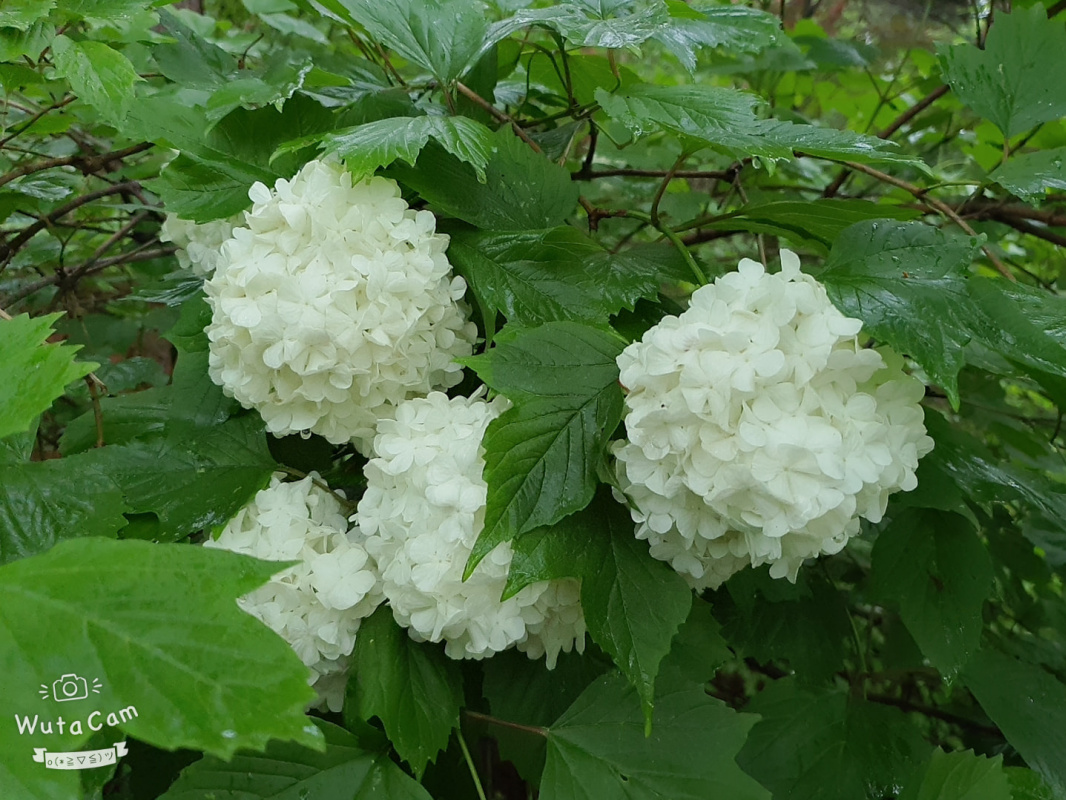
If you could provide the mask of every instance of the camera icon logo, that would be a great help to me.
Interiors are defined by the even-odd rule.
[[[86,679],[74,673],[69,673],[61,676],[52,683],[50,687],[46,684],[41,684],[40,693],[43,699],[53,699],[57,702],[61,702],[86,699],[90,692],[99,693],[102,685],[99,679],[94,679],[91,686]]]

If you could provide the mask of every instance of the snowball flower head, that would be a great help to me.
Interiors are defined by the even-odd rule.
[[[619,483],[630,499],[638,537],[650,541],[652,555],[671,563],[696,589],[715,588],[746,565],[770,564],[770,575],[794,580],[805,558],[838,552],[859,529],[859,518],[879,522],[892,491],[914,489],[918,460],[932,449],[919,402],[925,393],[921,382],[902,373],[902,360],[890,352],[862,348],[856,339],[862,323],[838,312],[817,280],[801,273],[798,256],[785,250],[780,274],[768,275],[762,265],[745,258],[737,271],[695,291],[684,314],[666,317],[619,355],[620,381],[626,390],[626,439],[614,445]]]
[[[223,243],[231,237],[233,229],[243,221],[243,215],[204,223],[198,223],[180,218],[173,214],[168,214],[162,226],[160,240],[166,242],[171,242],[177,246],[176,256],[182,269],[190,269],[197,275],[210,275],[215,271]]]
[[[502,542],[481,561],[468,580],[462,581],[463,570],[484,523],[487,488],[482,476],[484,465],[483,435],[489,423],[509,407],[504,396],[489,402],[479,398],[450,398],[436,391],[425,398],[409,400],[398,407],[395,419],[382,422],[373,446],[375,455],[364,470],[369,485],[359,504],[356,519],[367,537],[366,547],[380,564],[384,591],[396,619],[416,641],[446,641],[446,653],[453,658],[483,659],[514,645],[534,659],[546,654],[548,667],[553,668],[560,651],[583,650],[585,627],[580,602],[580,584],[574,579],[542,581],[523,588],[518,594],[501,602],[512,557],[511,544]]]
[[[476,331],[461,300],[466,287],[462,278],[452,276],[445,253],[448,237],[434,233],[436,220],[430,212],[409,210],[396,182],[378,177],[356,182],[338,161],[309,161],[292,180],[277,180],[273,191],[258,182],[248,191],[254,206],[223,247],[218,269],[205,286],[211,307],[209,372],[213,380],[244,406],[258,409],[273,434],[312,431],[337,444],[350,440],[367,453],[378,419],[389,417],[398,402],[459,383],[462,369],[453,359],[470,354]]]
[[[280,472],[227,524],[216,539],[208,539],[203,545],[249,555],[265,560],[301,562],[273,576],[268,583],[238,600],[239,605],[285,639],[313,673],[311,680],[330,710],[340,710],[344,688],[343,676],[362,620],[373,612],[382,600],[377,564],[364,547],[359,529],[350,530],[338,498],[313,484],[313,475],[293,483],[282,482]]]

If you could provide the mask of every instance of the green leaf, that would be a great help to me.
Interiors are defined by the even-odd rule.
[[[1037,202],[1044,197],[1046,190],[1053,189],[1066,190],[1066,147],[1059,147],[1031,153],[1016,155],[989,174],[989,178],[1028,202]]]
[[[51,42],[57,74],[67,79],[76,95],[90,105],[110,123],[117,126],[123,122],[134,100],[134,84],[141,79],[127,57],[103,43],[91,41],[74,41],[63,35],[59,35]]]
[[[366,29],[375,39],[410,61],[427,70],[442,83],[449,83],[462,75],[475,59],[486,39],[488,24],[483,8],[473,0],[340,0],[351,17]]]
[[[304,716],[305,705],[315,696],[307,683],[308,670],[282,638],[239,609],[235,600],[265,582],[279,565],[207,548],[88,538],[62,542],[46,554],[0,567],[0,666],[4,671],[5,691],[0,694],[0,713],[7,722],[0,730],[0,750],[21,756],[0,761],[0,794],[7,800],[65,800],[76,795],[79,773],[47,770],[31,759],[35,746],[54,752],[77,751],[91,740],[90,724],[104,726],[100,748],[125,740],[126,735],[162,748],[192,748],[229,759],[238,749],[261,749],[272,739],[293,740],[309,746],[321,746],[322,734]],[[58,705],[43,692],[68,673],[86,680],[87,698]],[[16,714],[35,731],[21,734],[13,721]],[[65,731],[58,733],[58,717],[64,717]]]
[[[711,796],[735,800],[769,800],[770,794],[738,769],[735,757],[756,718],[738,713],[705,694],[702,688],[688,686],[661,693],[657,699],[656,724],[647,738],[636,704],[635,691],[619,676],[611,674],[595,681],[548,731],[548,753],[539,796],[544,800],[585,800],[591,798],[628,798],[632,800],[705,800]]]
[[[933,751],[930,762],[905,785],[898,800],[1012,800],[1010,785],[1002,766],[1002,755],[991,759],[976,755],[971,751],[961,751],[946,753],[938,748]]]
[[[481,182],[472,167],[447,154],[442,148],[429,145],[422,151],[415,168],[394,163],[388,174],[416,191],[437,209],[483,229],[506,231],[549,228],[562,224],[576,207],[579,191],[566,169],[534,151],[507,128],[502,128],[493,135],[494,151],[488,162],[485,181]]]
[[[942,386],[956,409],[959,402],[957,376],[965,358],[961,349],[973,336],[980,317],[968,295],[965,274],[978,244],[972,238],[952,237],[919,222],[870,221],[857,224],[845,230],[834,243],[825,271],[819,275],[835,305],[847,316],[862,319],[866,333],[892,346],[897,352],[913,357],[934,381]]]
[[[483,662],[484,680],[482,690],[493,717],[526,727],[520,728],[504,725],[492,725],[486,729],[495,739],[500,749],[500,758],[513,762],[524,779],[538,786],[546,758],[546,727],[559,718],[588,686],[613,666],[610,661],[589,651],[583,653],[561,653],[555,667],[549,671],[542,659],[533,660],[515,650],[507,650]]]
[[[976,337],[994,351],[1020,366],[1042,385],[1060,406],[1066,406],[1066,343],[1062,335],[1063,316],[1066,300],[1041,289],[1016,285],[1006,280],[975,277],[969,280],[969,293],[988,322],[975,327]]]
[[[607,321],[609,311],[600,292],[584,268],[587,263],[605,255],[604,251],[589,238],[574,228],[561,227],[545,230],[507,233],[459,231],[453,235],[449,248],[449,257],[455,269],[465,278],[481,304],[494,314],[502,312],[509,322],[533,326],[551,321],[564,320]]]
[[[737,759],[742,768],[778,796],[792,800],[853,800],[857,798],[890,796],[901,779],[925,758],[930,749],[903,713],[890,707],[849,698],[845,690],[813,691],[799,688],[792,680],[780,680],[757,694],[746,709],[763,717],[752,730]]]
[[[780,19],[773,14],[739,5],[717,5],[695,2],[690,5],[679,0],[667,0],[671,15],[667,24],[651,36],[674,54],[689,71],[694,72],[696,65],[696,52],[700,47],[719,48],[731,54],[756,52],[774,44],[782,37]]]
[[[62,395],[67,384],[91,372],[98,365],[88,362],[75,362],[74,357],[79,347],[45,343],[53,333],[52,325],[62,314],[53,314],[34,318],[22,314],[10,319],[0,319],[0,438],[27,430],[41,413],[47,410],[55,399]]]
[[[578,47],[599,47],[612,49],[635,47],[648,39],[665,25],[669,18],[665,5],[661,2],[654,2],[625,14],[616,14],[626,3],[583,2],[579,0],[573,3],[563,3],[549,8],[520,10],[510,19],[505,21],[506,29],[509,33],[531,25],[541,25],[549,27],[558,32],[565,40]]]
[[[184,152],[169,163],[157,178],[146,182],[147,187],[160,195],[168,212],[196,222],[206,222],[235,215],[251,205],[248,195],[249,187],[258,180],[271,186],[276,176],[267,170],[229,158],[213,160]]]
[[[491,423],[484,436],[485,460],[484,476],[488,486],[484,526],[468,561],[467,574],[498,544],[538,527],[549,525],[587,505],[595,492],[597,466],[606,441],[622,417],[622,398],[615,359],[625,344],[612,333],[570,322],[554,322],[529,330],[501,334],[491,352],[467,361],[490,387],[508,396],[516,405]]]
[[[197,531],[223,524],[260,489],[265,485],[276,466],[267,449],[261,421],[255,416],[242,416],[215,427],[197,428],[189,425],[179,426],[170,434],[149,440],[105,447],[88,454],[122,488],[132,513],[153,513],[159,518],[159,537],[175,540]]]
[[[812,202],[778,201],[745,207],[727,217],[708,224],[707,228],[725,230],[742,230],[784,237],[797,245],[810,248],[825,254],[844,230],[852,225],[866,220],[883,219],[910,220],[920,216],[919,212],[910,209],[858,200],[819,199]]]
[[[270,742],[263,753],[239,753],[227,762],[209,755],[186,768],[179,778],[159,800],[281,800],[285,798],[343,798],[347,800],[431,800],[428,792],[389,759],[388,741],[376,731],[368,727],[357,736],[324,720],[311,718],[311,722],[322,732],[326,751],[320,752],[291,743]]]
[[[32,24],[43,18],[48,16],[49,12],[56,6],[56,0],[5,0],[4,6],[0,11],[0,27],[11,27],[23,31],[29,29]]]
[[[1045,784],[1038,773],[1023,767],[1008,767],[1003,769],[1008,778],[1011,788],[1011,800],[1057,800],[1051,789]]]
[[[88,458],[72,457],[32,463],[12,463],[0,465],[0,564],[45,552],[63,539],[88,536],[113,537],[128,523],[122,512],[128,511],[121,491],[109,476]]]
[[[674,671],[684,679],[702,686],[713,679],[719,667],[735,658],[735,653],[721,634],[722,627],[713,615],[711,604],[697,597],[693,601],[689,616],[679,629],[673,640],[669,653],[660,666],[663,671]]]
[[[994,26],[990,28],[983,50],[965,43],[946,48],[939,53],[944,75],[957,97],[981,116],[991,121],[1009,138],[1039,124],[1066,116],[1066,85],[1047,76],[1066,74],[1066,32],[1059,21],[1048,20],[1045,8],[1038,3],[1028,9],[1016,8],[1013,13],[998,15]]]
[[[983,627],[982,608],[992,588],[993,574],[991,557],[969,522],[959,514],[927,509],[908,509],[894,517],[875,543],[872,556],[872,579],[875,592],[899,607],[903,621],[926,657],[950,680],[978,648]]]
[[[650,725],[656,675],[676,633],[689,615],[693,594],[684,580],[665,563],[652,558],[645,543],[635,539],[633,523],[626,507],[614,500],[606,488],[602,488],[589,506],[555,524],[517,537],[504,597],[509,597],[533,582],[573,576],[581,580],[581,602],[590,636],[609,655],[638,692],[646,718]]]
[[[451,731],[459,725],[459,710],[463,703],[462,677],[457,662],[446,657],[441,647],[413,641],[404,629],[396,624],[389,609],[383,606],[361,625],[353,656],[352,676],[349,681],[345,709],[346,720],[353,714],[366,721],[375,716],[380,719],[396,752],[410,765],[416,776],[420,776],[426,767],[448,743]]]
[[[1059,796],[1066,794],[1066,686],[1041,668],[996,651],[982,648],[964,669],[963,680],[988,715],[1002,731],[1007,740],[1021,755],[1029,766],[1042,775],[1050,788]]]
[[[982,503],[1019,502],[1028,510],[1038,515],[1061,536],[1066,515],[1066,488],[1043,473],[1016,465],[996,456],[979,441],[948,422],[939,413],[927,412],[925,422],[929,434],[935,441],[934,451],[923,458],[918,474],[919,485],[926,472],[934,473],[934,480],[944,479],[960,488],[966,496]],[[1023,526],[1023,534],[1031,535],[1029,530]]]
[[[357,178],[372,174],[380,167],[387,166],[397,159],[402,159],[413,166],[419,153],[431,138],[439,142],[446,151],[461,161],[470,164],[481,182],[486,181],[486,170],[494,144],[493,133],[480,122],[464,117],[419,116],[415,117],[392,117],[333,132],[324,139],[323,148],[326,153],[338,153],[346,159],[346,166]]]
[[[770,578],[766,567],[755,570],[745,570],[733,576],[726,585],[728,595],[717,598],[714,607],[715,617],[722,622],[724,638],[740,653],[763,663],[785,659],[800,681],[807,683],[829,682],[843,666],[846,654],[845,643],[852,635],[845,598],[831,583],[816,573],[802,571],[795,585]]]
[[[794,151],[824,158],[872,163],[904,163],[915,166],[922,166],[915,158],[895,153],[893,143],[878,138],[835,129],[757,118],[753,109],[762,102],[757,96],[733,89],[706,85],[664,86],[643,84],[623,88],[612,94],[601,89],[596,91],[596,99],[610,117],[622,123],[637,135],[663,130],[681,137],[684,142],[694,142],[738,158],[756,156],[771,159],[792,159]]]

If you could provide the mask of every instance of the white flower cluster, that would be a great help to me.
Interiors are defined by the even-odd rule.
[[[273,434],[312,431],[337,444],[352,440],[364,452],[368,451],[378,420],[391,416],[395,405],[408,398],[455,385],[461,380],[461,368],[453,359],[470,354],[476,331],[461,300],[466,288],[462,277],[452,277],[445,251],[448,237],[435,234],[435,219],[430,212],[409,210],[396,182],[378,177],[356,183],[339,162],[309,161],[292,180],[278,180],[273,191],[258,182],[248,192],[254,206],[223,247],[218,268],[206,287],[213,318],[206,331],[210,341],[209,371],[213,380],[244,406],[258,409]]]
[[[357,528],[350,531],[340,504],[329,492],[315,486],[311,475],[297,482],[285,483],[277,473],[263,490],[228,523],[216,539],[207,539],[204,546],[224,549],[271,561],[296,561],[300,563],[273,576],[268,583],[238,600],[239,605],[284,638],[312,671],[312,681],[330,710],[341,710],[344,686],[343,675],[362,620],[373,612],[383,599],[376,564],[365,548]]]
[[[191,268],[194,274],[207,276],[215,272],[223,243],[231,237],[233,229],[243,221],[243,215],[213,221],[202,224],[180,218],[173,214],[168,214],[161,228],[160,241],[171,242],[179,248],[175,254],[182,269]]]
[[[770,575],[794,580],[805,558],[838,552],[859,529],[859,517],[879,522],[891,492],[915,488],[918,460],[932,449],[919,404],[923,384],[901,372],[902,359],[857,344],[861,321],[845,317],[831,304],[823,287],[801,271],[797,255],[782,250],[782,271],[768,275],[761,264],[745,259],[739,269],[694,292],[689,309],[677,317],[667,316],[619,356],[620,381],[627,390],[625,422],[629,440],[615,444],[619,482],[632,502],[638,537],[650,541],[652,555],[668,562],[697,589],[715,588],[745,565],[771,564]]]
[[[426,398],[409,400],[398,407],[395,419],[382,422],[374,444],[374,454],[365,471],[369,486],[359,504],[356,518],[367,537],[366,546],[380,566],[385,594],[397,621],[418,641],[446,642],[446,653],[453,658],[485,658],[514,645],[534,659],[546,653],[548,667],[553,668],[560,651],[583,650],[585,629],[578,581],[570,579],[538,582],[521,590],[516,596],[500,602],[513,554],[509,543],[500,544],[484,558],[467,581],[462,580],[464,567],[484,523],[487,488],[483,477],[484,451],[480,443],[487,426],[507,408],[506,398],[498,397],[490,403],[478,397],[450,399],[436,391]]]

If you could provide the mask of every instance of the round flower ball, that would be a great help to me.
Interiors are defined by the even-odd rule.
[[[409,210],[396,182],[378,177],[356,182],[337,160],[313,161],[307,163],[292,180],[278,180],[272,190],[257,182],[248,193],[254,205],[224,245],[215,275],[205,285],[213,317],[206,330],[210,342],[209,371],[212,379],[245,407],[258,409],[271,433],[314,432],[337,444],[352,440],[361,452],[368,452],[378,420],[391,416],[396,403],[459,383],[462,375],[455,358],[471,354],[476,330],[461,299],[467,286],[461,277],[453,277],[445,253],[448,237],[434,233],[436,220],[430,212]]]
[[[339,711],[343,702],[344,676],[361,621],[372,613],[382,600],[377,565],[365,548],[358,528],[350,530],[338,498],[315,485],[313,474],[297,482],[283,482],[280,473],[225,525],[218,537],[203,542],[206,547],[220,548],[272,561],[297,561],[301,562],[273,576],[268,583],[237,600],[241,608],[259,619],[286,640],[312,673],[311,681],[330,710]]]
[[[861,321],[843,316],[831,303],[822,285],[800,271],[799,257],[786,250],[781,253],[782,271],[771,276],[761,264],[745,258],[737,270],[696,291],[686,312],[665,318],[617,357],[625,392],[627,438],[614,446],[619,485],[630,500],[638,538],[649,541],[652,555],[669,563],[697,589],[715,588],[743,567],[769,564],[772,577],[794,580],[805,558],[838,552],[859,530],[861,517],[875,523],[882,518],[890,493],[915,488],[918,460],[933,448],[919,403],[925,392],[921,382],[902,373],[903,360],[886,350],[864,349],[857,340]]]
[[[182,269],[191,269],[194,274],[206,276],[212,274],[216,269],[223,243],[231,237],[233,229],[243,221],[242,215],[226,219],[222,219],[204,223],[198,223],[180,218],[173,214],[168,214],[161,228],[160,241],[171,242],[178,247],[175,254]]]
[[[484,523],[487,487],[482,475],[484,463],[483,435],[490,422],[508,408],[507,399],[452,398],[436,391],[425,398],[409,400],[398,407],[395,419],[383,421],[374,442],[374,453],[365,470],[368,485],[354,517],[367,537],[366,547],[380,565],[384,591],[396,620],[417,641],[446,642],[446,654],[455,659],[483,659],[514,645],[534,659],[544,655],[549,668],[554,667],[560,651],[583,650],[585,629],[578,581],[571,579],[543,581],[527,586],[511,598],[501,601],[512,557],[511,544],[502,542],[481,561],[468,579],[463,581],[463,570]]]

